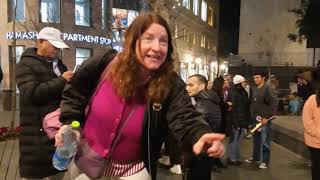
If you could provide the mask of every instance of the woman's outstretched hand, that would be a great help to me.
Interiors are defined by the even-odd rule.
[[[222,141],[225,137],[225,135],[224,134],[216,133],[208,133],[203,135],[202,135],[200,139],[193,145],[193,150],[196,155],[198,155],[202,152],[206,153],[209,157],[219,157],[223,156],[225,152],[225,148],[223,144],[222,145]]]

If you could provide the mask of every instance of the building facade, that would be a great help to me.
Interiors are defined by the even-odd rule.
[[[37,32],[46,26],[50,26],[55,27],[61,30],[63,38],[70,49],[64,50],[61,54],[62,58],[68,69],[72,70],[76,64],[80,64],[91,56],[104,53],[109,48],[113,48],[121,51],[121,43],[123,40],[123,35],[126,28],[139,13],[139,11],[161,9],[160,14],[165,15],[170,25],[176,49],[176,57],[181,61],[178,64],[183,79],[185,80],[190,75],[197,73],[203,74],[210,78],[214,77],[216,72],[216,47],[219,7],[218,0],[164,0],[166,1],[138,0],[127,1],[119,0],[76,0],[72,1],[62,0],[5,0],[0,2],[1,11],[0,12],[0,60],[4,78],[1,85],[4,96],[10,96],[12,90],[11,85],[12,63],[18,62],[24,50],[27,48],[36,46],[36,42]],[[16,41],[16,60],[13,61],[13,46],[14,38]]]
[[[180,1],[174,0],[169,3],[166,0],[164,4],[157,5],[161,7],[167,7],[165,11],[159,11],[168,19],[172,30],[172,34],[175,40],[175,44],[179,61],[180,74],[182,79],[186,80],[188,76],[195,74],[201,74],[212,80],[217,74],[217,43],[219,11],[219,0],[184,0]],[[157,2],[161,4],[161,1]]]
[[[312,62],[308,59],[306,47],[306,41],[301,44],[292,42],[288,38],[288,34],[296,32],[297,30],[295,22],[296,22],[297,17],[292,13],[288,11],[300,7],[300,0],[261,0],[257,1],[253,0],[241,0],[240,23],[239,46],[239,55],[248,63],[258,66],[265,66],[269,65],[274,66],[281,66],[285,65],[296,66],[311,66]]]

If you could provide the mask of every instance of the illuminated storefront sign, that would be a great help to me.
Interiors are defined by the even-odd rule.
[[[83,42],[94,43],[103,45],[107,45],[111,44],[111,39],[104,37],[88,35],[79,34],[71,33],[62,33],[61,36],[65,41]],[[6,34],[6,38],[9,39],[15,39],[13,38],[20,40],[32,40],[37,38],[37,32],[7,32]]]

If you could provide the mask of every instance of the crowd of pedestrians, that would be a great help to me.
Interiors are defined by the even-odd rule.
[[[248,163],[258,163],[258,168],[263,169],[267,169],[270,163],[271,145],[270,135],[272,119],[276,112],[278,102],[276,90],[267,82],[267,78],[264,72],[256,72],[253,76],[253,84],[249,84],[250,80],[246,79],[240,75],[232,75],[221,76],[215,79],[210,83],[205,76],[198,74],[192,75],[187,79],[186,88],[196,110],[204,116],[206,121],[210,126],[213,131],[225,134],[229,139],[227,147],[226,163],[231,166],[240,166],[244,161]],[[178,155],[183,157],[184,171],[184,179],[190,180],[200,178],[206,180],[211,180],[211,171],[220,173],[220,169],[226,167],[220,158],[213,158],[193,156],[189,156],[185,154]],[[253,145],[252,156],[247,159],[242,159],[241,148],[241,141],[251,128],[253,128],[261,122],[262,126],[252,134],[252,141]]]

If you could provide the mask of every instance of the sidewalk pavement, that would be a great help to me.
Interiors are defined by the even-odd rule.
[[[12,115],[12,111],[4,111],[3,108],[3,104],[2,100],[3,100],[1,96],[0,97],[0,127],[9,127],[11,123]],[[20,113],[17,109],[15,116],[14,126],[16,127],[20,125]],[[17,108],[19,106],[18,102],[17,104]]]

